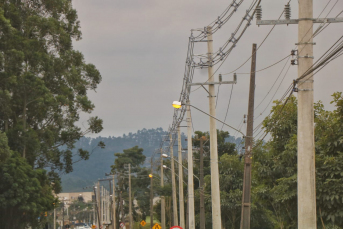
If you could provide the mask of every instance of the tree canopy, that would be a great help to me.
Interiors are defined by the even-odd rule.
[[[80,23],[75,9],[73,9],[71,1],[65,0],[20,1],[14,0],[0,0],[0,131],[6,134],[7,140],[4,135],[0,133],[0,156],[2,188],[0,203],[1,211],[8,212],[4,216],[14,228],[21,228],[28,224],[35,225],[41,210],[50,210],[53,201],[52,190],[57,193],[61,191],[59,172],[70,173],[73,169],[73,158],[84,159],[89,158],[89,152],[80,148],[73,154],[74,143],[87,133],[99,133],[102,129],[102,120],[97,117],[89,117],[88,126],[84,130],[75,124],[79,121],[81,112],[91,113],[95,105],[90,101],[87,95],[89,90],[96,90],[97,86],[101,81],[100,73],[93,64],[86,63],[82,53],[73,49],[73,41],[81,39]],[[22,219],[19,226],[18,218]],[[7,147],[3,147],[6,141]]]

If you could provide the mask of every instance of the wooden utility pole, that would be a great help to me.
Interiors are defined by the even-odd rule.
[[[179,202],[180,220],[180,227],[185,228],[184,202],[184,198],[183,181],[182,155],[182,151],[181,136],[180,127],[178,127],[178,158],[179,166],[178,164],[179,180]]]
[[[161,225],[162,229],[166,229],[165,211],[165,197],[163,196],[161,196]],[[161,187],[164,187],[164,170],[163,165],[162,148],[161,151],[161,168],[160,166],[161,172]]]
[[[218,160],[217,137],[216,121],[213,117],[216,117],[215,102],[216,104],[215,97],[215,84],[209,84],[209,113],[212,117],[210,119],[210,148],[211,170],[211,191],[212,213],[212,229],[219,229],[222,227],[221,218],[221,211],[220,194],[219,175]],[[214,74],[212,64],[213,47],[212,28],[209,26],[207,29],[208,59],[208,83],[214,83]]]
[[[151,168],[150,185],[150,227],[153,227],[154,223],[153,225],[153,157],[151,157]]]
[[[130,224],[129,228],[132,229],[133,229],[132,213],[132,195],[131,180],[131,164],[128,164],[129,170],[129,226]]]
[[[175,158],[174,160],[173,145],[173,141],[172,134],[170,134],[170,148],[171,162],[171,166],[172,184],[172,195],[173,213],[173,218],[172,225],[174,226],[178,226],[177,204],[176,191],[175,171],[174,162]]]
[[[200,138],[200,229],[205,229],[205,214],[204,197],[204,179],[203,162],[203,140],[204,140],[203,136],[201,137]]]
[[[190,105],[187,105],[187,128],[188,156],[188,198],[189,214],[188,218],[189,225],[188,229],[195,229],[195,219],[194,200],[194,192],[193,171],[193,166],[192,139],[192,121],[191,116]],[[187,104],[190,104],[190,101],[188,99]]]
[[[241,220],[240,229],[250,229],[250,222],[251,200],[251,171],[252,157],[253,135],[253,131],[254,109],[255,83],[256,61],[256,44],[253,44],[252,53],[251,74],[250,81],[249,100],[248,109],[247,126],[247,130],[245,140],[244,168],[243,187],[242,203]]]

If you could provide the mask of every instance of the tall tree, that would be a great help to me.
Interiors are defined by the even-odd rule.
[[[120,219],[125,220],[125,216],[128,214],[129,208],[129,195],[128,170],[127,165],[131,164],[132,200],[136,199],[140,205],[136,209],[132,205],[133,213],[133,217],[134,221],[138,221],[140,215],[138,212],[138,208],[145,218],[149,211],[149,206],[146,202],[146,196],[149,191],[148,187],[150,184],[149,171],[145,168],[142,167],[146,157],[143,153],[143,149],[136,146],[131,148],[123,150],[123,153],[115,153],[116,158],[112,167],[112,173],[117,174],[119,179],[117,188],[116,192],[121,193],[121,197],[124,201],[121,202],[118,197],[118,206],[125,203],[124,207],[124,215],[121,215],[121,219],[117,218],[119,226]],[[119,216],[121,207],[119,207],[117,214]]]
[[[62,171],[67,173],[72,171],[73,156],[77,156],[87,160],[90,152],[80,149],[73,155],[72,151],[75,142],[81,137],[90,132],[99,133],[102,129],[102,120],[97,117],[90,117],[87,129],[83,130],[75,124],[79,119],[80,112],[92,113],[94,106],[87,96],[87,91],[96,89],[101,80],[101,75],[94,65],[85,63],[83,54],[73,49],[72,41],[81,39],[80,23],[77,18],[76,10],[72,8],[71,0],[48,0],[38,1],[24,0],[20,1],[14,0],[0,0],[0,99],[1,103],[0,110],[0,130],[6,132],[11,150],[19,152],[33,168],[50,168],[49,176],[57,186],[59,182],[57,172]]]
[[[262,208],[272,226],[270,228],[297,228],[297,101],[295,97],[291,97],[287,104],[284,107],[278,100],[272,110],[273,114],[264,120],[264,128],[268,130],[271,134],[271,139],[263,146],[255,147],[253,160],[254,164],[254,171],[253,175],[255,182],[254,186],[255,198],[254,202]],[[332,102],[337,108],[333,111],[326,111],[321,101],[315,104],[315,114],[316,170],[316,187],[318,224],[318,228],[339,228],[343,227],[343,203],[342,199],[343,191],[343,159],[343,100],[342,93],[334,93]]]

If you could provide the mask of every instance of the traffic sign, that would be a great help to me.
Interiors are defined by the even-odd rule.
[[[147,224],[146,223],[143,219],[140,223],[143,227]]]
[[[151,228],[154,229],[161,229],[161,226],[157,223]]]
[[[95,229],[96,227],[96,225],[92,225],[92,229]]]
[[[178,226],[174,226],[169,229],[184,229],[182,227]]]
[[[126,225],[122,222],[120,224],[121,229],[122,228]]]

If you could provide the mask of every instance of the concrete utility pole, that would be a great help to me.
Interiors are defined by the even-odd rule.
[[[151,170],[150,185],[150,226],[151,228],[154,224],[153,223],[153,195],[154,197],[153,192],[153,157],[151,157]]]
[[[54,224],[53,229],[56,229],[56,209],[54,205],[54,218],[53,222]]]
[[[165,197],[163,196],[161,196],[161,225],[162,229],[166,229],[165,211]],[[162,148],[161,151],[161,169],[160,167],[161,171],[161,187],[164,187],[164,178],[163,171],[164,173],[163,169],[164,171],[163,165]]]
[[[217,139],[216,120],[210,116],[210,149],[211,171],[211,189],[212,211],[212,229],[219,229],[222,227],[221,218],[221,211],[220,194],[219,177],[218,158]],[[208,83],[214,83],[214,76],[212,64],[213,44],[212,32],[212,28],[209,26],[207,29],[208,58]],[[211,116],[216,117],[215,104],[215,84],[209,84],[209,113]]]
[[[171,133],[170,135],[170,148],[171,162],[171,166],[172,184],[172,191],[173,209],[173,226],[178,226],[177,206],[176,190],[175,173],[174,161],[173,144],[173,138]]]
[[[313,73],[300,82],[298,90],[298,129],[297,133],[298,141],[298,173],[298,229],[317,228],[316,205],[315,171],[315,151],[314,128],[314,106],[313,83]],[[313,62],[313,58],[301,58],[301,56],[313,57],[313,21],[307,18],[313,18],[313,0],[299,0],[299,6],[298,45],[298,65],[298,77],[299,77],[308,70],[312,68]]]
[[[204,136],[200,137],[200,229],[205,229],[205,214],[204,197],[204,180],[203,163],[203,140],[205,139],[202,137]]]
[[[315,178],[315,152],[314,129],[314,111],[313,74],[311,73],[304,78],[298,81],[298,129],[297,133],[298,153],[297,175],[298,183],[298,229],[317,228],[316,213],[316,201]],[[286,20],[261,20],[260,16],[255,24],[260,25],[273,25],[298,24],[298,51],[297,55],[298,65],[298,77],[300,77],[307,71],[311,71],[313,64],[313,44],[313,23],[336,23],[343,22],[343,18],[313,18],[313,0],[299,0],[299,12],[298,19],[290,19],[290,6],[287,4],[284,11]]]
[[[182,153],[181,136],[180,127],[178,127],[178,160],[179,164],[178,168],[179,178],[179,202],[180,220],[180,226],[183,228],[185,228],[185,224],[184,205],[184,198],[183,181],[183,177],[182,158]]]
[[[96,224],[96,220],[95,213],[96,204],[93,204],[93,221],[92,225],[95,225]],[[94,193],[95,195],[95,192]]]
[[[131,164],[128,164],[129,170],[129,226],[130,224],[129,228],[132,229],[133,229],[132,213],[132,196],[131,181]]]
[[[98,218],[99,222],[98,221],[99,229],[102,224],[102,217],[101,204],[100,189],[100,183],[98,180],[97,187],[97,195],[98,199],[97,197],[98,208],[99,220]]]
[[[113,187],[113,191],[112,202],[113,200],[112,204],[113,214],[112,212],[113,217],[112,215],[112,221],[113,229],[116,229],[117,228],[116,223],[116,214],[115,199],[115,176],[113,173],[113,181],[112,179],[113,185],[112,183]]]
[[[254,109],[255,83],[256,61],[256,44],[253,44],[252,53],[251,74],[250,79],[249,102],[248,106],[247,129],[245,143],[244,169],[243,185],[242,206],[241,216],[241,220],[240,229],[250,229],[250,222],[251,200],[251,167],[252,161],[253,131]]]
[[[62,229],[64,226],[64,221],[65,223],[64,218],[64,208],[65,206],[64,201],[63,199],[63,203],[62,216]]]
[[[120,221],[121,219],[121,222],[125,223],[124,220],[125,222],[124,217],[124,202],[122,196],[122,191],[120,191],[120,205],[121,217]]]
[[[193,171],[193,164],[192,143],[192,121],[191,116],[190,105],[187,105],[187,132],[188,152],[188,198],[189,214],[188,218],[189,225],[188,229],[195,229],[195,220],[194,201],[194,192]],[[190,104],[190,101],[188,99],[187,104]]]

